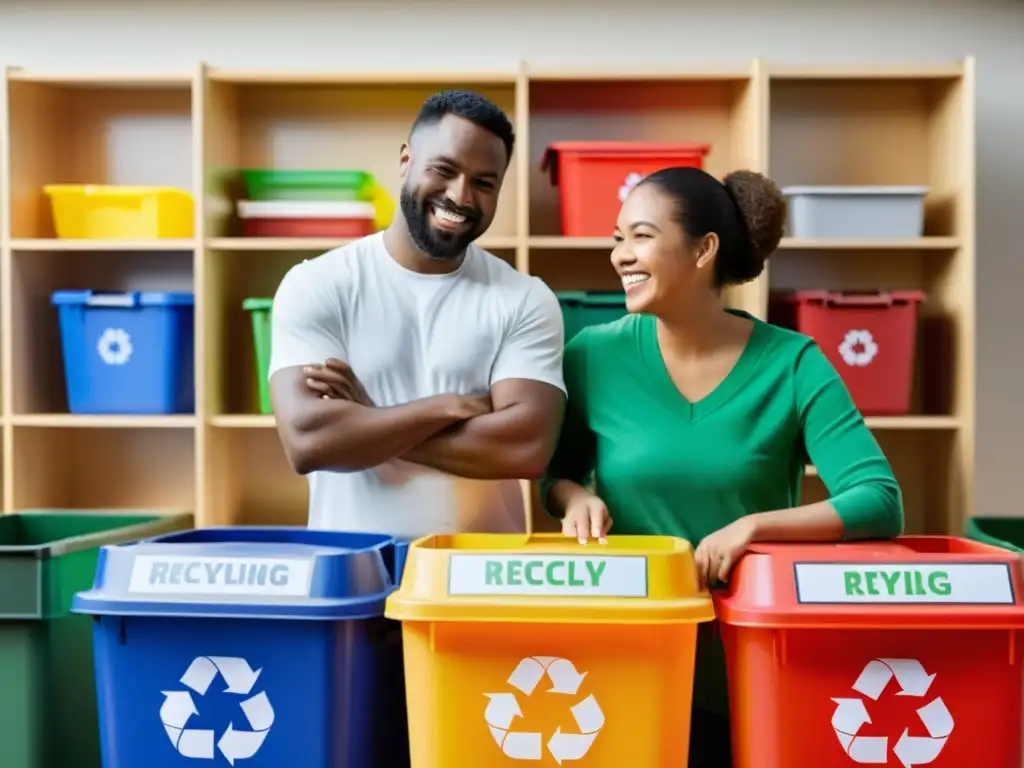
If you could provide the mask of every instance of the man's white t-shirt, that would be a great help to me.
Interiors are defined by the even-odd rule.
[[[283,368],[322,363],[330,356],[348,362],[377,406],[393,406],[440,394],[484,395],[496,381],[517,378],[537,380],[565,390],[562,371],[564,327],[558,299],[540,279],[519,272],[500,259],[472,245],[458,271],[440,275],[419,274],[402,267],[388,254],[381,232],[293,266],[283,279],[273,301],[270,375]],[[344,472],[322,471],[309,474],[311,528],[377,532],[407,537],[436,533],[524,531],[526,519],[519,480],[476,480],[457,477],[399,459],[364,471]]]

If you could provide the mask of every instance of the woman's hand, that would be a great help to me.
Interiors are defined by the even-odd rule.
[[[754,522],[751,517],[743,517],[705,537],[696,548],[694,558],[702,585],[709,586],[715,581],[726,582],[731,571],[736,562],[748,549],[754,538]]]
[[[570,536],[577,538],[580,544],[586,544],[589,537],[596,539],[602,544],[607,544],[606,537],[612,525],[612,520],[606,506],[600,498],[588,492],[578,492],[572,497],[565,506],[565,512],[562,522],[562,529],[563,535]]]

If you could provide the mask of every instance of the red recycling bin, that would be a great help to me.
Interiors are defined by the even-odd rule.
[[[614,141],[574,141],[554,143],[547,147],[541,169],[549,171],[552,184],[559,186],[562,235],[577,237],[608,237],[612,235],[621,205],[629,191],[644,177],[664,168],[679,166],[702,168],[705,155],[710,151],[710,143],[661,143]]]
[[[728,665],[734,768],[779,768],[871,765],[933,768],[1014,767],[1021,766],[1022,662],[1024,631],[1021,562],[1016,553],[965,539],[909,535],[893,541],[829,545],[795,544],[757,544],[740,560],[716,605]]]
[[[838,370],[859,410],[866,415],[902,415],[910,412],[917,333],[918,309],[926,294],[918,291],[851,293],[823,291],[798,291],[777,297],[775,314],[780,324],[794,329],[815,339],[826,356]]]

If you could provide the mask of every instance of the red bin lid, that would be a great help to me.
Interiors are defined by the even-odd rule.
[[[550,170],[553,176],[557,173],[557,159],[559,154],[568,153],[593,157],[612,158],[662,158],[668,156],[706,156],[711,150],[711,144],[702,142],[651,142],[629,141],[565,141],[548,144],[542,157],[541,171]]]
[[[916,629],[921,628],[1024,628],[1024,607],[1021,562],[1018,554],[969,539],[935,536],[904,536],[895,540],[822,544],[755,544],[735,567],[726,588],[715,590],[716,615],[723,625],[784,628]]]
[[[923,291],[902,291],[852,292],[817,290],[793,291],[783,295],[787,301],[806,304],[810,303],[841,307],[886,307],[898,304],[922,302],[928,297]]]

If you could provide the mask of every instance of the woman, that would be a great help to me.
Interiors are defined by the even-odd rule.
[[[903,525],[902,497],[890,467],[839,376],[812,339],[723,306],[722,289],[757,278],[782,237],[786,205],[777,184],[754,172],[737,171],[721,182],[698,168],[670,168],[650,175],[631,191],[619,214],[611,260],[624,285],[628,314],[618,321],[584,329],[566,347],[564,369],[569,398],[561,437],[543,485],[546,508],[561,521],[564,534],[580,539],[602,541],[614,524],[615,533],[673,535],[693,541],[698,572],[705,585],[726,580],[736,560],[756,541],[824,541],[900,535]],[[727,766],[731,764],[724,654],[710,627],[704,624],[699,633],[690,766]],[[831,493],[828,501],[799,506],[802,475],[810,460]]]

